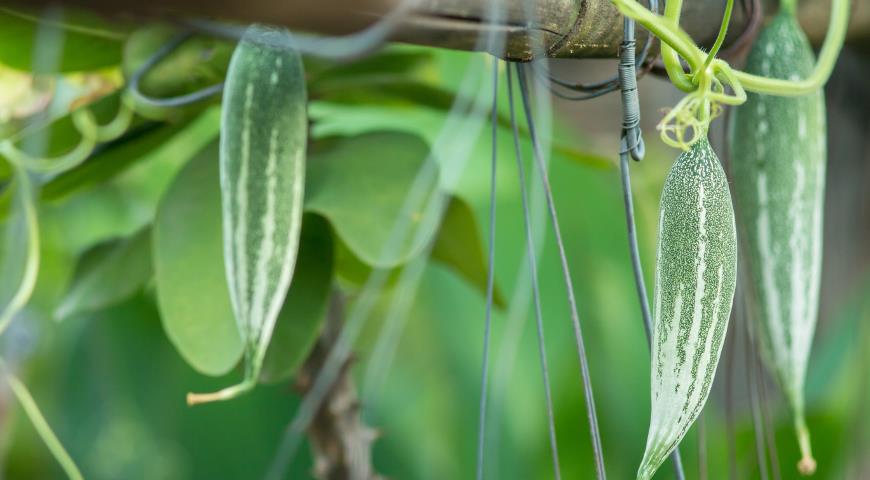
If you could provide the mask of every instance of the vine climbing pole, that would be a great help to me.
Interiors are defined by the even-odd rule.
[[[345,35],[359,31],[388,15],[396,15],[397,19],[388,36],[389,40],[463,50],[483,49],[477,39],[492,35],[504,35],[506,47],[498,54],[510,60],[530,60],[534,54],[560,58],[617,58],[623,33],[623,18],[608,0],[535,0],[534,13],[537,19],[533,22],[527,22],[526,0],[499,0],[503,13],[498,22],[486,22],[489,0],[325,0],[318,2],[285,2],[270,0],[211,2],[207,0],[155,0],[146,3],[127,0],[1,0],[0,4],[18,4],[29,7],[41,4],[77,6],[110,14],[138,15],[182,21],[186,18],[203,17],[247,23],[259,22],[284,25],[294,30],[333,35]],[[725,2],[717,0],[694,0],[683,7],[683,27],[702,45],[711,45],[717,33]],[[736,32],[742,31],[748,20],[742,12],[736,12],[731,24]],[[638,30],[638,42],[646,40],[646,30]]]

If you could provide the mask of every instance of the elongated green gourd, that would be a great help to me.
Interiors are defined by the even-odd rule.
[[[677,158],[666,179],[661,199],[654,299],[654,332],[652,348],[651,396],[652,410],[646,450],[636,478],[648,480],[679,443],[701,411],[708,396],[720,355],[732,306],[736,280],[737,249],[734,216],[727,179],[716,155],[705,136]]]
[[[804,97],[788,98],[749,94],[747,102],[734,111],[731,144],[735,192],[741,242],[746,261],[740,271],[747,281],[747,306],[767,367],[777,379],[791,406],[802,456],[799,466],[801,473],[810,474],[815,470],[805,418],[803,391],[808,358],[817,318],[821,264],[823,207],[826,157],[826,133],[824,99],[821,91]],[[783,11],[761,33],[748,58],[746,68],[748,72],[776,78],[793,79],[805,78],[812,72],[815,61],[810,45],[792,14]]]
[[[292,279],[299,244],[302,216],[307,131],[306,94],[303,68],[300,55],[289,47],[291,38],[287,32],[252,26],[234,51],[229,69],[224,93],[221,130],[220,161],[224,257],[231,302],[244,345],[246,362],[245,380],[240,384],[212,394],[187,396],[190,404],[231,398],[252,388],[256,383],[275,324]]]

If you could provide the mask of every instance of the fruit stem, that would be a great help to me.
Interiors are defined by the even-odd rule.
[[[193,406],[206,403],[229,400],[237,397],[253,389],[256,384],[256,377],[247,378],[240,383],[223,389],[216,392],[208,393],[187,393],[187,402],[188,406]]]
[[[799,446],[802,456],[797,466],[800,473],[805,476],[813,475],[816,470],[817,464],[812,454],[810,438],[810,434],[805,421],[804,415],[802,413],[796,416],[795,425],[798,438]]]

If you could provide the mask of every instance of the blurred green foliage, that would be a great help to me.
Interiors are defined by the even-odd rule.
[[[490,156],[486,97],[480,115],[449,111],[456,102],[472,103],[489,94],[490,63],[483,55],[395,46],[367,59],[341,65],[307,58],[312,129],[312,182],[299,272],[285,309],[298,298],[321,298],[328,279],[354,293],[375,265],[394,269],[354,350],[365,420],[384,434],[375,444],[374,465],[387,478],[471,479],[474,468],[484,311],[485,254]],[[160,218],[154,240],[169,223],[179,232],[169,240],[189,239],[192,250],[155,259],[156,281],[140,256],[128,260],[190,169],[216,170],[217,108],[198,108],[169,119],[145,120],[79,167],[44,183],[40,206],[42,263],[35,297],[0,342],[3,357],[18,369],[60,438],[89,479],[260,478],[266,472],[300,400],[287,379],[311,343],[314,327],[304,329],[301,341],[287,326],[274,340],[293,356],[267,360],[268,380],[285,379],[231,402],[188,408],[183,401],[186,391],[212,391],[238,378],[237,358],[196,361],[179,346],[179,330],[168,327],[164,288],[172,294],[197,296],[204,317],[223,307],[207,278],[219,247],[217,218],[202,214],[203,224]],[[619,182],[612,152],[588,152],[583,140],[554,121],[552,153],[551,177],[573,274],[591,368],[609,477],[632,478],[643,453],[649,414],[648,353],[631,274]],[[503,84],[499,103],[496,274],[500,296],[493,323],[492,376],[486,459],[487,478],[547,478],[551,476],[542,388],[531,313],[519,190]],[[808,407],[821,478],[859,478],[870,443],[864,408],[870,396],[866,348],[870,339],[870,277],[846,297],[826,329],[819,332],[810,368]],[[567,303],[552,236],[540,229],[540,275],[562,468],[565,478],[592,478],[594,469]],[[447,217],[424,241],[435,245],[404,320],[398,347],[384,384],[372,386],[363,383],[383,325],[392,307],[407,292],[395,283],[405,262],[422,251],[421,244],[390,252],[395,258],[375,262],[386,231],[402,213],[398,204],[430,154],[437,164],[438,189],[446,198]],[[759,478],[747,379],[746,338],[732,323],[731,340],[703,419],[707,478]],[[62,474],[7,391],[0,389],[0,470],[5,478],[58,478]],[[632,167],[642,252],[647,274],[651,275],[659,192],[674,152],[653,147],[647,160]],[[798,453],[780,395],[768,384],[765,406],[774,427],[782,478],[793,478]],[[192,82],[208,85],[228,57],[226,45],[211,46],[199,73],[150,87],[168,95],[190,91]],[[700,478],[701,439],[696,426],[681,446],[688,478]],[[279,322],[278,333],[295,314],[316,325],[324,311],[308,301]],[[215,332],[193,331],[205,355],[226,352]],[[295,457],[289,478],[309,478],[312,465],[307,448]],[[198,196],[188,188],[187,208],[206,213],[217,192]],[[540,191],[533,188],[535,225],[547,228]],[[23,69],[24,62],[0,49],[0,62]],[[729,467],[729,429],[734,429],[736,470]],[[524,134],[521,140],[527,171],[531,171],[531,144]],[[67,135],[67,117],[51,126],[52,135]],[[672,478],[668,463],[656,478]],[[60,304],[64,321],[53,320]],[[731,402],[724,385],[730,375]],[[196,371],[225,375],[213,379]],[[196,57],[179,53],[185,63]]]

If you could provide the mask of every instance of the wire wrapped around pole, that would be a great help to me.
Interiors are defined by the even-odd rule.
[[[626,20],[626,34],[621,46],[620,59],[618,71],[622,100],[622,108],[623,114],[622,127],[623,143],[620,150],[626,150],[634,160],[639,161],[644,157],[645,148],[640,128],[640,110],[637,86],[635,55],[634,22]]]

